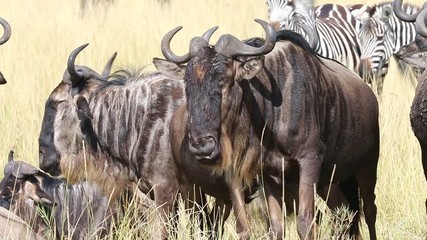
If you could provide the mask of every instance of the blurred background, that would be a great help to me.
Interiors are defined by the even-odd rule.
[[[8,83],[0,87],[0,170],[6,162],[9,150],[14,149],[16,158],[38,165],[38,139],[45,103],[50,93],[61,81],[68,56],[75,48],[85,43],[90,45],[77,57],[76,64],[86,65],[100,72],[108,59],[116,50],[118,54],[113,70],[128,66],[139,67],[147,66],[147,71],[154,71],[151,61],[153,57],[162,57],[160,50],[160,41],[165,33],[176,26],[184,26],[172,43],[172,48],[177,54],[186,53],[191,37],[201,34],[209,28],[216,25],[220,27],[210,41],[215,42],[222,33],[230,33],[242,39],[263,35],[263,29],[252,20],[256,18],[268,20],[266,0],[205,0],[201,1],[187,0],[116,0],[110,2],[106,0],[97,1],[63,0],[0,0],[0,16],[9,22],[12,28],[12,38],[0,48],[0,69]],[[409,111],[413,96],[416,82],[407,74],[402,74],[396,68],[396,63],[393,59],[390,70],[385,80],[383,96],[380,103],[381,151],[378,180],[376,191],[378,208],[377,231],[380,239],[426,239],[427,227],[427,218],[424,205],[427,194],[427,185],[422,172],[419,146],[411,130],[409,122]],[[379,1],[366,1],[356,2],[348,0],[319,1],[315,4],[331,2],[343,4],[366,3],[372,4]],[[290,225],[288,233],[289,239],[296,235],[295,226]],[[423,1],[406,1],[421,6]],[[363,234],[367,238],[367,229],[363,224]]]

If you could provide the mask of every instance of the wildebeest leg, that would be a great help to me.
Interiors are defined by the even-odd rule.
[[[427,144],[423,144],[421,140],[420,142],[420,138],[419,140],[421,148],[422,160],[422,164],[426,181],[427,181]],[[426,214],[427,212],[427,198],[425,203],[426,207]]]
[[[244,199],[243,194],[243,188],[242,184],[239,179],[234,178],[231,180],[230,187],[230,193],[233,205],[234,213],[234,214],[236,218],[236,231],[238,234],[240,239],[248,239],[250,236],[250,230],[249,223],[246,212]]]
[[[153,235],[153,239],[167,239],[167,231],[166,227],[168,223],[168,220],[174,208],[176,196],[177,195],[172,193],[174,193],[174,189],[178,189],[172,184],[163,184],[165,185],[154,187],[154,194],[157,210],[159,214],[155,219],[154,227],[159,230],[157,234],[157,231],[154,237]]]
[[[187,183],[183,184],[180,184],[180,192],[182,199],[184,202],[184,206],[185,210],[189,210],[190,216],[189,216],[192,221],[195,219],[196,215],[199,217],[200,229],[203,230],[204,225],[204,221],[203,214],[200,212],[203,211],[207,216],[209,215],[209,211],[207,209],[207,205],[205,196],[201,189],[193,184]]]
[[[314,239],[313,231],[311,231],[312,224],[314,224],[313,220],[314,218],[314,195],[315,185],[318,181],[319,178],[321,161],[317,155],[312,157],[308,157],[299,161],[300,165],[299,194],[299,203],[297,221],[297,229],[300,239]]]
[[[283,211],[282,207],[281,192],[281,187],[276,185],[272,180],[268,178],[264,178],[264,186],[269,216],[269,223],[271,234],[270,239],[282,239],[285,237],[284,218],[282,211]]]
[[[361,237],[359,229],[360,211],[359,202],[360,198],[359,197],[359,189],[357,180],[355,175],[352,175],[347,179],[339,183],[339,190],[343,193],[348,204],[350,210],[355,214],[350,227],[350,235],[356,239],[361,239]],[[335,196],[338,193],[334,193]]]
[[[357,181],[359,184],[361,198],[363,199],[363,209],[366,223],[367,223],[370,235],[370,239],[372,240],[376,239],[376,233],[375,224],[376,220],[377,208],[375,204],[375,191],[374,193],[376,183],[377,169],[377,161],[368,163],[365,167],[361,169],[356,173]]]
[[[211,212],[210,211],[208,222],[209,220],[209,228],[212,232],[209,237],[209,239],[220,239],[220,234],[219,230],[224,228],[223,227],[225,221],[226,221],[230,214],[231,210],[231,204],[226,204],[223,200],[219,199],[215,199],[214,205]]]
[[[422,157],[422,164],[424,172],[424,174],[427,182],[427,144],[423,144],[420,142]]]

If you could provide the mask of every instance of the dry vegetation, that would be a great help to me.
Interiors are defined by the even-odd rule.
[[[75,47],[87,42],[91,43],[77,59],[77,63],[90,66],[97,70],[101,70],[103,65],[113,52],[118,51],[116,69],[123,66],[140,66],[151,65],[151,59],[156,56],[161,56],[159,44],[164,33],[178,25],[185,26],[171,46],[179,53],[184,53],[192,36],[199,35],[213,25],[221,26],[211,41],[215,41],[222,33],[232,33],[241,38],[261,35],[262,29],[252,20],[256,18],[267,19],[265,0],[213,0],[193,1],[171,0],[169,4],[161,4],[156,0],[117,0],[113,7],[92,9],[86,17],[81,17],[78,0],[30,0],[0,0],[0,16],[6,19],[12,26],[12,38],[4,45],[0,47],[0,69],[8,81],[6,85],[0,87],[0,157],[0,170],[5,163],[9,149],[14,149],[18,157],[38,166],[38,139],[45,101],[52,90],[61,80],[68,55]],[[394,61],[385,83],[385,87],[381,105],[381,152],[378,181],[376,190],[378,211],[377,230],[380,239],[426,239],[427,227],[427,220],[424,204],[427,193],[426,182],[422,173],[419,147],[409,125],[409,109],[415,89],[408,78],[397,72]],[[119,226],[119,239],[133,239],[131,220]],[[187,239],[190,234],[187,222],[182,217],[178,226],[179,232],[176,239]],[[264,233],[263,220],[253,216],[252,221],[257,238],[262,238]],[[224,239],[235,238],[233,221],[228,221],[224,231]],[[291,240],[296,238],[295,224],[292,217],[288,220],[287,235]],[[141,224],[138,229],[150,228],[148,224]],[[363,235],[367,238],[367,229],[363,225]],[[412,2],[421,5],[422,0]],[[344,0],[348,4],[356,2]]]

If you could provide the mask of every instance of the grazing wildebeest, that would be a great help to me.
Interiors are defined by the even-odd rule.
[[[427,3],[425,3],[420,11],[419,11],[413,15],[405,16],[399,15],[399,17],[404,17],[404,21],[415,21],[415,27],[418,34],[414,41],[404,47],[395,55],[400,59],[413,66],[415,66],[421,70],[418,76],[418,82],[415,93],[410,112],[410,120],[412,129],[420,144],[422,157],[422,164],[426,181],[427,179],[427,126],[426,128],[427,119],[426,115],[427,109],[425,103],[427,100],[427,95],[426,91],[427,87],[427,26],[426,22],[427,20]],[[399,4],[395,4],[394,9],[397,15],[401,8]],[[426,212],[427,210],[427,198],[426,200]]]
[[[243,187],[251,184],[253,179],[258,176],[262,178],[267,197],[272,233],[279,238],[284,237],[283,218],[281,212],[282,188],[287,180],[299,182],[298,233],[301,238],[313,238],[311,227],[314,215],[314,186],[324,186],[329,182],[335,165],[334,183],[355,177],[359,186],[366,220],[372,240],[376,238],[375,225],[376,218],[375,189],[379,146],[378,104],[374,94],[358,76],[335,61],[321,58],[315,54],[305,40],[297,37],[291,32],[285,32],[288,40],[276,42],[276,33],[269,24],[257,19],[266,32],[266,43],[259,48],[248,46],[230,34],[222,35],[213,47],[204,38],[194,37],[190,43],[190,52],[183,56],[177,56],[170,50],[170,40],[181,28],[175,28],[165,35],[162,42],[162,52],[166,59],[156,66],[166,75],[185,80],[188,118],[185,125],[186,144],[193,159],[211,167],[213,174],[223,174],[229,187],[237,222],[237,230],[241,237],[249,236],[249,228],[243,200]]]
[[[0,18],[0,25],[2,25],[4,32],[2,37],[0,37],[0,45],[4,44],[5,43],[10,39],[11,35],[11,28],[8,22],[2,18]],[[0,85],[2,84],[6,84],[7,82],[2,73],[0,71]]]
[[[169,141],[169,124],[172,114],[184,102],[184,87],[182,81],[170,79],[159,73],[145,74],[140,72],[118,71],[106,81],[93,70],[84,66],[75,66],[74,62],[77,55],[87,45],[83,45],[72,52],[62,81],[52,92],[47,101],[39,140],[41,169],[56,175],[61,172],[71,180],[86,177],[88,181],[98,183],[101,188],[107,192],[114,190],[112,200],[120,192],[136,183],[142,192],[149,195],[155,202],[160,215],[157,219],[155,236],[166,237],[165,225],[178,191],[178,183],[176,179]]]
[[[53,227],[57,239],[62,239],[66,237],[69,239],[85,239],[92,236],[101,236],[108,232],[111,219],[117,211],[117,205],[110,203],[110,196],[105,196],[101,190],[95,185],[86,182],[72,185],[68,184],[65,179],[52,177],[33,166],[25,162],[13,160],[13,153],[12,151],[8,162],[4,168],[4,177],[0,183],[0,197],[2,201],[2,206],[6,201],[7,208],[21,218],[39,234],[44,233],[49,227]],[[46,212],[48,220],[43,215],[38,208],[42,208]],[[52,223],[45,222],[52,218]]]

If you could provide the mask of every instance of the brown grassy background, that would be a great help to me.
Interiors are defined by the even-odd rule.
[[[124,66],[140,66],[151,65],[151,58],[161,56],[159,44],[162,37],[167,31],[178,25],[184,26],[171,45],[176,53],[184,53],[188,48],[188,43],[192,36],[199,35],[212,26],[216,25],[221,26],[211,41],[215,41],[222,33],[231,33],[240,38],[245,38],[262,35],[262,28],[252,20],[258,18],[267,20],[267,10],[265,1],[247,0],[209,0],[197,1],[171,0],[170,4],[162,5],[154,0],[117,0],[113,7],[92,9],[86,16],[81,18],[78,0],[0,0],[0,16],[6,19],[12,26],[12,38],[0,48],[0,70],[9,82],[0,88],[0,170],[5,163],[9,150],[14,148],[16,157],[38,166],[38,139],[44,108],[44,103],[51,91],[61,80],[69,53],[78,46],[87,42],[91,44],[78,57],[77,64],[87,65],[99,71],[113,52],[118,51],[115,69]],[[380,239],[426,239],[427,221],[424,205],[424,201],[427,196],[426,182],[422,172],[419,147],[409,125],[409,109],[414,93],[414,88],[409,78],[398,72],[393,61],[392,67],[385,81],[384,95],[381,104],[381,156],[379,168],[378,184],[376,189],[378,210],[377,231]],[[225,238],[233,238],[233,222],[227,225]],[[289,240],[295,237],[295,226],[289,221]],[[357,3],[349,0],[335,2],[348,4]],[[411,1],[421,6],[422,1]],[[263,228],[258,227],[260,232],[262,237]],[[366,238],[367,231],[365,227],[363,232]]]

